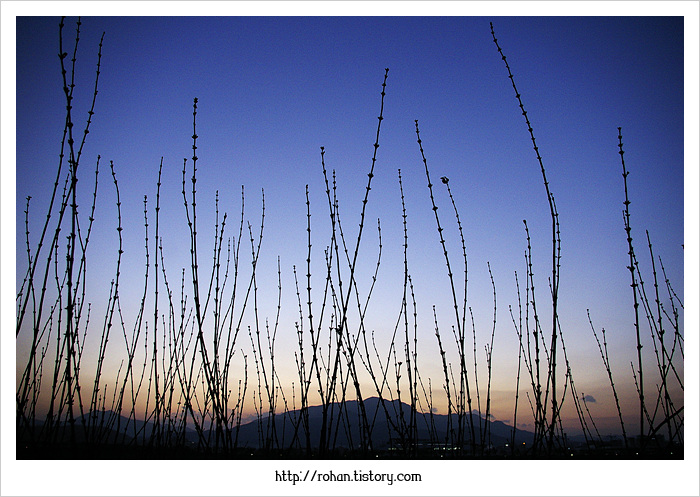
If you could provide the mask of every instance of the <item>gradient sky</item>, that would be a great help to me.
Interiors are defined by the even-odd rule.
[[[647,269],[646,229],[678,296],[684,299],[684,220],[684,32],[683,17],[488,17],[84,17],[78,54],[76,120],[81,126],[89,106],[100,34],[105,33],[96,112],[81,162],[82,214],[89,204],[97,154],[102,156],[89,285],[97,309],[104,309],[116,259],[116,200],[108,166],[113,161],[120,185],[125,242],[122,300],[126,316],[135,313],[144,279],[143,198],[147,194],[152,221],[159,162],[163,156],[161,231],[169,277],[179,285],[180,268],[189,266],[189,240],[181,193],[182,158],[191,157],[192,99],[198,97],[198,198],[202,255],[207,261],[212,247],[215,190],[219,190],[220,210],[229,214],[230,235],[238,229],[241,184],[245,186],[246,219],[259,226],[261,188],[265,191],[265,226],[258,279],[261,317],[274,320],[277,295],[277,257],[281,260],[283,309],[278,351],[297,347],[293,323],[298,317],[292,266],[297,265],[301,288],[305,287],[306,234],[305,185],[310,189],[314,266],[312,283],[320,296],[329,226],[319,147],[325,147],[325,166],[337,173],[341,214],[346,238],[354,242],[373,149],[384,68],[389,67],[380,144],[360,255],[359,288],[366,295],[377,259],[377,217],[381,219],[383,257],[367,321],[379,338],[392,332],[400,308],[403,277],[403,231],[397,170],[401,168],[408,220],[408,260],[418,302],[419,342],[435,390],[443,380],[434,335],[432,305],[438,308],[444,340],[450,337],[451,297],[413,122],[417,119],[452,263],[460,268],[461,245],[449,198],[438,177],[449,176],[464,231],[469,263],[469,304],[474,310],[480,362],[493,324],[493,297],[487,262],[491,268],[497,291],[497,323],[493,356],[494,416],[511,420],[518,343],[507,307],[517,305],[514,271],[524,289],[526,239],[522,219],[529,223],[538,293],[545,303],[550,252],[549,210],[539,167],[505,67],[490,36],[490,21],[509,63],[532,125],[558,208],[562,241],[560,296],[561,323],[578,391],[594,396],[591,412],[602,419],[615,416],[612,396],[585,311],[589,308],[595,327],[607,330],[613,369],[632,425],[637,407],[629,363],[636,360],[627,250],[622,214],[624,194],[616,128],[622,127],[633,234],[640,263]],[[25,196],[31,195],[32,233],[38,233],[57,162],[64,113],[58,52],[58,18],[19,17],[16,26],[16,154],[17,286],[23,276]],[[67,19],[64,41],[72,48],[75,18]],[[293,358],[288,357],[279,369],[296,375]],[[241,263],[250,264],[247,248]]]
[[[103,157],[97,218],[106,231],[94,237],[93,253],[106,260],[116,252],[116,213],[107,165],[113,160],[121,184],[127,260],[122,299],[138,305],[143,269],[143,195],[154,197],[160,156],[164,162],[162,229],[166,258],[176,278],[179,268],[189,266],[181,188],[182,157],[191,157],[192,98],[198,97],[198,190],[203,240],[211,241],[215,189],[220,189],[220,209],[238,219],[241,184],[246,188],[247,219],[257,226],[262,187],[266,197],[266,222],[259,285],[264,296],[261,315],[273,318],[276,295],[276,257],[281,256],[284,295],[294,297],[292,265],[304,267],[306,256],[305,184],[310,184],[313,228],[324,234],[328,224],[318,147],[326,147],[326,166],[336,170],[348,237],[353,240],[372,150],[384,67],[390,67],[376,178],[370,199],[360,287],[366,289],[375,263],[377,215],[383,220],[384,259],[376,296],[377,311],[390,310],[385,323],[372,323],[378,332],[391,330],[399,309],[402,277],[402,230],[397,168],[402,170],[409,222],[409,263],[427,324],[432,320],[429,307],[451,301],[414,129],[417,118],[433,179],[448,175],[461,212],[470,265],[470,301],[485,342],[491,332],[492,296],[486,263],[490,261],[500,302],[496,364],[517,363],[500,341],[516,343],[506,306],[516,304],[514,270],[523,278],[525,238],[522,220],[527,218],[543,290],[549,270],[549,212],[539,168],[503,64],[492,40],[486,18],[84,18],[81,38],[76,109],[87,111],[100,34],[106,32],[96,113],[83,158],[86,209],[97,153]],[[615,358],[621,349],[633,352],[627,255],[621,213],[624,193],[617,144],[617,126],[623,126],[633,226],[640,242],[647,228],[678,292],[683,289],[683,34],[681,18],[494,18],[498,39],[509,60],[536,134],[559,210],[562,233],[562,320],[570,346],[596,352],[584,310],[590,307],[595,324],[608,329]],[[51,185],[56,161],[35,151],[57,151],[61,130],[61,84],[56,55],[57,22],[56,18],[18,18],[17,225],[23,229],[24,196],[33,195],[32,212],[42,212],[42,195]],[[460,246],[445,190],[436,189],[456,265]],[[113,264],[93,265],[95,279],[104,271],[104,282],[112,278]],[[316,245],[320,282],[326,237],[319,236]],[[71,43],[73,24],[67,24],[65,43]],[[105,294],[108,285],[93,284],[94,292]],[[284,310],[295,316],[294,298]],[[18,235],[18,253],[22,253],[24,238]],[[433,346],[432,332],[424,337]]]

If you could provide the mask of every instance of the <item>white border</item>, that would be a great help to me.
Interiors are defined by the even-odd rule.
[[[2,326],[2,440],[1,495],[243,495],[358,495],[613,495],[698,495],[698,416],[698,361],[692,359],[698,351],[698,333],[686,334],[686,348],[691,359],[686,361],[686,452],[684,461],[588,461],[573,463],[566,461],[285,461],[162,461],[134,462],[122,461],[52,462],[15,460],[14,425],[14,370],[16,346],[11,335],[14,295],[15,250],[15,177],[13,173],[15,133],[15,17],[19,15],[126,15],[132,11],[142,15],[354,15],[461,15],[472,16],[501,14],[514,15],[685,15],[685,181],[686,329],[700,330],[698,319],[699,202],[698,107],[698,45],[698,2],[639,2],[321,2],[5,2],[0,3],[2,40],[2,116],[1,221],[3,240],[0,253],[3,276],[1,280]],[[424,482],[417,484],[356,483],[352,484],[292,484],[275,482],[275,470],[304,471],[308,469],[334,473],[351,471],[420,472]],[[547,474],[547,481],[533,480],[533,476]]]

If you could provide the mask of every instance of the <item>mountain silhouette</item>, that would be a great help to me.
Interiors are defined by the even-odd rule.
[[[418,448],[456,448],[460,429],[459,416],[454,413],[450,415],[413,411],[408,404],[395,400],[391,401],[373,397],[364,400],[362,404],[355,400],[331,403],[326,406],[326,419],[324,428],[324,408],[320,405],[307,407],[306,412],[299,410],[289,411],[274,415],[261,416],[256,420],[241,425],[234,437],[237,441],[237,446],[255,449],[271,449],[306,448],[308,442],[314,450],[319,448],[325,431],[324,446],[329,449],[345,449],[352,451],[362,447],[363,437],[368,440],[372,449],[379,450],[406,448],[413,441]],[[491,420],[487,423],[485,418],[475,413],[463,415],[461,424],[463,447],[470,446],[472,440],[471,427],[473,422],[475,444],[480,447],[502,447],[513,442],[513,428],[501,421]],[[530,445],[534,436],[532,432],[515,429],[515,443]]]
[[[65,421],[54,426],[54,441],[66,446],[72,437],[75,443],[83,447],[148,447],[154,445],[169,450],[177,448],[196,451],[221,448],[225,445],[231,448],[269,451],[299,455],[308,454],[309,449],[317,454],[358,454],[364,448],[374,451],[419,451],[450,450],[475,448],[480,451],[505,448],[510,444],[530,446],[534,437],[533,433],[511,427],[504,422],[492,419],[488,421],[476,411],[461,417],[455,413],[449,414],[423,413],[402,402],[371,397],[361,403],[355,400],[331,403],[324,406],[316,405],[272,415],[267,413],[239,426],[228,425],[227,444],[221,444],[222,430],[218,430],[212,420],[206,420],[198,433],[191,418],[184,429],[180,419],[161,419],[157,425],[151,420],[136,419],[107,410],[75,417],[73,431]],[[36,435],[42,431],[42,424],[37,427]]]

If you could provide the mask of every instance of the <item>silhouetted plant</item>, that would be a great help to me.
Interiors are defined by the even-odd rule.
[[[35,249],[30,238],[30,196],[26,197],[24,232],[27,268],[16,298],[17,338],[24,329],[31,334],[29,349],[18,368],[16,400],[18,439],[35,447],[66,445],[76,450],[136,446],[154,451],[193,448],[208,456],[241,457],[243,447],[261,455],[335,457],[342,447],[354,456],[379,455],[378,431],[388,434],[390,447],[401,457],[441,456],[485,456],[492,446],[492,406],[493,352],[497,312],[495,276],[487,262],[493,295],[493,323],[490,340],[485,345],[486,385],[479,383],[477,328],[468,297],[467,248],[457,203],[446,176],[441,177],[454,211],[462,247],[464,292],[454,277],[417,121],[415,128],[451,292],[455,321],[450,324],[459,364],[450,362],[438,321],[437,305],[433,304],[434,329],[442,370],[446,417],[437,416],[431,377],[424,377],[424,347],[419,358],[418,304],[409,265],[407,209],[401,169],[398,174],[403,230],[403,280],[398,317],[387,350],[377,339],[368,313],[383,256],[382,223],[377,219],[378,255],[364,294],[358,282],[363,260],[359,257],[377,158],[388,74],[385,69],[374,149],[361,207],[359,229],[355,239],[344,237],[334,169],[330,180],[321,146],[321,162],[331,231],[324,252],[324,284],[312,286],[312,212],[308,184],[306,188],[306,291],[302,299],[296,265],[292,265],[299,315],[293,329],[282,322],[282,262],[277,256],[277,305],[273,324],[258,305],[267,289],[258,287],[261,248],[266,215],[263,189],[258,236],[245,217],[245,192],[242,187],[239,230],[231,238],[226,230],[228,213],[220,214],[219,191],[215,193],[212,258],[202,257],[196,182],[198,166],[197,99],[193,101],[191,163],[183,159],[182,198],[189,237],[189,268],[181,268],[179,303],[168,278],[160,222],[163,157],[158,168],[153,235],[149,233],[149,197],[143,197],[145,267],[134,318],[123,313],[121,291],[128,283],[122,277],[124,234],[120,188],[114,161],[109,162],[116,199],[116,265],[101,323],[95,325],[87,291],[88,249],[96,210],[100,155],[97,159],[88,223],[78,212],[78,166],[94,113],[104,33],[100,41],[93,97],[82,138],[74,136],[73,91],[80,27],[78,19],[71,69],[67,69],[62,20],[59,26],[59,48],[66,116],[57,172],[45,221]],[[516,271],[518,317],[508,306],[519,343],[510,454],[516,456],[516,438],[522,364],[531,386],[527,394],[535,426],[531,456],[556,456],[568,446],[561,415],[565,401],[574,404],[587,444],[593,449],[603,442],[584,394],[577,392],[558,314],[561,244],[558,213],[530,122],[512,73],[491,26],[491,36],[504,63],[529,132],[546,191],[552,225],[552,269],[548,282],[552,308],[551,338],[545,336],[537,305],[531,238],[526,220],[524,304]],[[619,153],[622,160],[625,196],[623,216],[627,236],[634,305],[638,365],[631,368],[640,403],[640,440],[643,449],[662,430],[672,444],[683,444],[683,407],[673,395],[684,383],[676,363],[683,360],[683,338],[680,321],[681,299],[675,294],[659,256],[668,301],[664,300],[649,232],[647,236],[654,290],[647,294],[631,236],[627,174],[619,129]],[[648,324],[659,376],[655,403],[648,402],[644,388],[650,374],[642,375],[640,303]],[[298,377],[292,380],[279,376],[277,338],[288,331],[297,334],[298,349],[293,352]],[[624,439],[629,444],[613,377],[604,328],[602,345],[588,316],[610,382]],[[240,438],[244,416],[252,410],[258,442],[251,448]],[[119,348],[110,344],[116,327],[123,337],[122,357],[115,376],[105,364]],[[466,350],[467,310],[472,320],[474,380],[469,379]],[[251,256],[248,274],[242,270],[241,245],[246,224]],[[564,383],[557,388],[558,348],[565,361]],[[101,328],[95,353],[87,345],[93,328]],[[87,357],[96,362],[93,378],[82,373]],[[39,419],[39,404],[48,398],[46,420]],[[249,345],[238,343],[239,333],[247,328]],[[376,391],[377,401],[368,402],[366,386]],[[248,359],[250,355],[256,372],[249,379]],[[474,390],[477,410],[471,409]]]
[[[587,308],[588,319],[601,355],[604,365],[606,369],[615,401],[617,411],[623,436],[624,443],[626,449],[628,446],[628,442],[619,400],[615,386],[608,353],[605,331],[605,327],[600,330],[603,338],[603,343],[602,347],[596,331],[591,320],[589,311]]]
[[[621,126],[618,130],[619,150],[623,171],[623,176],[625,196],[623,216],[628,245],[629,264],[628,269],[630,272],[632,293],[633,293],[636,339],[637,343],[638,371],[639,378],[638,389],[640,409],[640,437],[644,437],[644,428],[645,408],[642,357],[642,348],[640,332],[639,315],[639,306],[637,294],[637,282],[635,272],[635,266],[634,262],[635,258],[631,234],[629,206],[630,202],[628,197],[627,180],[628,173],[625,166],[621,129]]]
[[[466,364],[464,328],[466,309],[463,309],[462,318],[460,315],[453,275],[443,233],[443,229],[440,224],[437,205],[435,203],[428,167],[423,148],[418,125],[418,120],[415,120],[416,135],[426,175],[431,201],[441,245],[447,267],[448,277],[452,294],[456,323],[456,333],[458,344],[458,351],[460,359],[460,391],[457,408],[458,422],[457,445],[461,448],[465,441],[464,432],[465,413],[469,412],[469,422],[471,434],[471,439],[472,454],[475,450],[475,436],[472,412],[472,402]],[[466,283],[466,252],[464,252],[465,268],[465,285]],[[465,291],[465,306],[466,304],[466,289]],[[448,181],[442,180],[448,185]]]
[[[558,241],[558,218],[553,196],[550,190],[545,170],[534,135],[533,129],[521,99],[521,95],[516,87],[514,77],[506,58],[496,38],[492,23],[490,22],[492,38],[505,65],[519,106],[526,123],[543,179],[549,205],[551,220],[552,244],[552,257],[551,280],[552,290],[551,294],[552,304],[552,325],[550,351],[550,356],[548,363],[547,385],[544,393],[545,399],[543,408],[546,409],[547,399],[550,393],[550,383],[551,385],[551,420],[548,426],[547,448],[551,451],[555,427],[559,410],[557,406],[556,387],[556,364],[557,342],[558,300],[560,245]],[[543,417],[543,427],[546,422]]]

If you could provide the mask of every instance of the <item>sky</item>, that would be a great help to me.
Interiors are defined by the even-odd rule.
[[[371,285],[378,252],[377,218],[381,224],[382,259],[365,322],[385,351],[400,313],[404,277],[402,208],[398,177],[400,169],[407,217],[408,265],[416,295],[420,369],[438,391],[443,377],[434,331],[432,306],[436,306],[444,341],[454,361],[452,297],[415,129],[417,121],[459,294],[463,287],[460,235],[447,192],[439,177],[447,177],[460,216],[468,259],[468,304],[473,313],[482,383],[486,376],[484,346],[490,341],[494,318],[492,275],[496,293],[496,322],[493,351],[492,414],[507,423],[512,420],[518,344],[509,309],[518,310],[515,272],[524,294],[526,236],[523,219],[529,228],[537,294],[545,315],[551,259],[550,214],[540,168],[504,64],[493,41],[488,22],[492,22],[529,116],[558,211],[561,231],[560,322],[578,392],[590,396],[589,407],[605,433],[619,428],[607,376],[587,318],[587,309],[597,330],[604,328],[626,422],[634,427],[637,402],[629,363],[636,358],[627,246],[622,214],[625,193],[618,147],[618,127],[622,127],[633,239],[644,275],[651,280],[646,230],[678,296],[684,301],[696,289],[696,272],[688,273],[688,258],[697,252],[697,227],[688,230],[688,205],[697,207],[697,196],[687,177],[697,178],[696,148],[684,147],[689,116],[683,17],[502,17],[500,8],[472,18],[467,8],[455,16],[383,17],[325,16],[253,17],[83,16],[76,72],[76,127],[82,131],[92,96],[99,39],[105,32],[95,113],[80,163],[81,215],[88,216],[98,153],[101,159],[87,284],[96,315],[103,314],[117,261],[116,197],[108,167],[112,161],[119,183],[124,241],[121,300],[127,324],[133,323],[144,286],[144,196],[148,196],[149,237],[152,233],[158,171],[162,157],[160,231],[170,284],[178,288],[181,268],[189,268],[189,236],[181,193],[183,158],[192,156],[192,102],[197,97],[197,195],[202,265],[211,270],[217,190],[221,215],[228,212],[228,233],[237,236],[242,186],[245,190],[245,219],[251,223],[257,244],[263,189],[265,206],[264,231],[257,274],[259,316],[274,323],[278,296],[278,257],[282,290],[277,360],[281,378],[294,378],[298,313],[294,266],[305,303],[307,243],[306,185],[311,209],[312,281],[316,305],[320,304],[330,227],[320,151],[323,146],[325,167],[337,175],[339,207],[346,241],[354,247],[375,141],[385,68],[389,68],[376,163],[367,207],[357,275],[359,290],[364,299]],[[25,264],[24,211],[30,195],[30,234],[36,242],[55,175],[65,109],[58,55],[58,17],[18,17],[16,23],[16,126],[15,213],[16,289],[22,282]],[[76,17],[67,18],[63,42],[72,49]],[[250,271],[249,239],[244,231],[241,271]],[[21,334],[17,342],[17,360],[27,343]],[[3,250],[12,235],[3,221]],[[108,367],[115,369],[123,356],[116,352]],[[575,432],[574,411],[563,414]],[[246,335],[240,348],[251,348]]]

